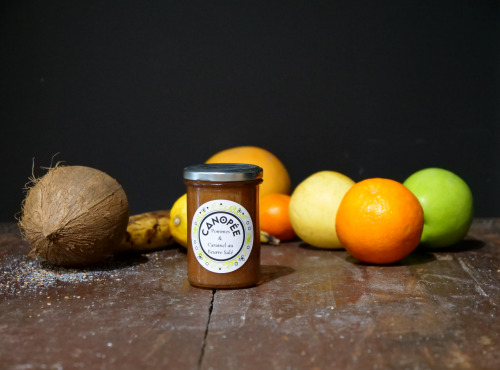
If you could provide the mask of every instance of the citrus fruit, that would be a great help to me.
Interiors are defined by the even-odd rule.
[[[171,209],[170,218],[170,225],[172,236],[176,242],[180,244],[185,247],[187,247],[187,194],[184,194],[175,201]]]
[[[333,171],[321,171],[311,175],[299,184],[292,194],[289,206],[289,215],[291,223],[295,232],[304,242],[316,247],[330,249],[337,249],[342,247],[335,230],[335,221],[338,207],[345,193],[354,185],[354,181],[348,177],[340,173]]]
[[[420,203],[413,193],[402,184],[393,180],[380,178],[372,178],[357,183],[346,193],[339,206],[336,221],[336,230],[341,243],[352,256],[363,262],[378,264],[389,264],[401,260],[412,252],[420,242],[423,226],[423,212]]]
[[[289,240],[293,239],[296,235],[292,227],[289,217],[289,208],[290,196],[285,194],[269,194],[261,198],[260,203],[260,228],[270,234],[283,241]]]
[[[263,169],[263,182],[260,188],[260,193],[261,197],[268,194],[277,193],[290,194],[291,188],[290,178],[288,172],[282,162],[272,153],[264,149],[253,146],[239,146],[220,151],[208,159],[205,163],[242,163],[258,165]]]
[[[424,226],[421,241],[422,245],[428,247],[446,247],[455,244],[465,237],[471,225],[473,218],[473,197],[470,189],[464,180],[457,175],[447,170],[439,168],[428,168],[419,171],[411,175],[404,183],[414,194],[419,200],[423,209],[424,215]]]

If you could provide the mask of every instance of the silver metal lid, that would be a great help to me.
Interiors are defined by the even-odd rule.
[[[207,181],[228,182],[253,180],[262,178],[263,173],[263,169],[257,165],[234,163],[217,163],[213,164],[201,164],[189,166],[184,169],[184,179],[189,180]]]

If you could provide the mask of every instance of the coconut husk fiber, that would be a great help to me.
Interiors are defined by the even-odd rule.
[[[129,206],[125,192],[117,181],[105,173],[93,168],[82,166],[57,166],[48,171],[42,178],[33,181],[33,186],[28,190],[23,206],[20,226],[24,236],[32,248],[30,254],[41,257],[52,264],[65,267],[75,267],[86,266],[105,262],[112,257],[124,235],[128,224]]]

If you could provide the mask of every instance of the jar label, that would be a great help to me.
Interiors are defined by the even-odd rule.
[[[191,229],[191,238],[193,251],[198,261],[203,267],[212,272],[219,273],[228,273],[236,270],[244,264],[250,255],[252,249],[254,236],[253,222],[247,210],[241,205],[231,200],[212,200],[201,205],[196,211],[193,217]]]

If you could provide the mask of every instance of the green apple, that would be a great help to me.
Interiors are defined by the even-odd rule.
[[[455,174],[447,170],[439,168],[427,168],[412,174],[409,178],[404,181],[404,185],[411,190],[419,200],[423,209],[424,215],[424,227],[420,243],[424,246],[436,248],[447,247],[456,243],[463,239],[466,235],[472,222],[473,216],[473,197],[471,191],[465,181]]]

